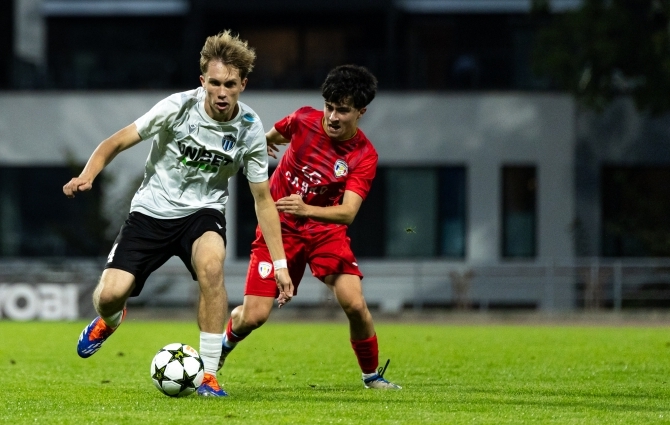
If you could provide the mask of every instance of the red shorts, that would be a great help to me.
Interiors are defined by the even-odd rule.
[[[282,230],[283,245],[287,259],[289,273],[295,288],[294,295],[296,294],[307,264],[309,264],[312,274],[323,282],[327,276],[335,274],[350,274],[363,278],[350,246],[350,238],[346,236],[347,226],[332,226],[319,231],[308,230],[301,234]],[[245,288],[245,295],[252,295],[276,298],[279,294],[275,279],[270,254],[259,227],[256,228],[256,240],[252,243],[251,255]]]

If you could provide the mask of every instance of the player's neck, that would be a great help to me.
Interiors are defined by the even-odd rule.
[[[343,142],[345,142],[352,139],[357,135],[358,130],[359,129],[355,128],[350,136],[346,136],[340,139],[338,139],[338,141]]]

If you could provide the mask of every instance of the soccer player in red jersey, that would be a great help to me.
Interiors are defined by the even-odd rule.
[[[322,86],[322,94],[326,102],[322,111],[305,106],[277,122],[266,134],[269,155],[275,158],[279,145],[289,145],[271,179],[270,190],[280,215],[283,241],[288,263],[288,268],[296,293],[307,263],[315,277],[324,282],[333,293],[349,320],[350,341],[362,372],[362,380],[366,388],[383,389],[401,389],[383,377],[386,366],[378,369],[378,344],[372,317],[364,299],[361,282],[362,275],[350,246],[350,240],[346,234],[348,225],[352,223],[370,189],[376,170],[378,156],[374,147],[357,125],[376,93],[377,79],[365,68],[353,65],[335,67],[327,76]],[[283,294],[279,294],[272,270],[283,265],[273,264],[263,235],[257,227],[256,239],[253,243],[245,290],[244,303],[233,310],[224,336],[220,367],[224,362],[226,357],[240,341],[267,321],[276,297],[280,308],[289,300]]]

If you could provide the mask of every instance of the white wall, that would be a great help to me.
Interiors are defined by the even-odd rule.
[[[465,165],[467,169],[467,258],[453,263],[457,266],[500,264],[501,228],[501,166],[506,165],[525,164],[536,165],[538,172],[538,258],[524,262],[542,264],[556,258],[563,260],[574,257],[570,226],[575,216],[574,171],[575,151],[575,107],[570,97],[561,95],[498,93],[452,95],[443,93],[379,93],[361,122],[361,127],[377,147],[381,165]],[[161,92],[106,93],[0,93],[0,164],[63,164],[71,158],[83,163],[101,140],[133,121],[169,93]],[[276,120],[304,105],[321,108],[322,100],[318,92],[257,92],[250,88],[241,95],[241,100],[256,110],[268,130]],[[150,144],[143,143],[118,156],[107,169],[116,177],[108,191],[107,202],[114,203],[120,194],[129,191],[128,182],[141,175]],[[229,226],[229,253],[235,253],[235,228]],[[118,227],[126,217],[110,217]],[[228,221],[234,223],[233,208],[229,208]],[[231,192],[231,204],[236,195]]]

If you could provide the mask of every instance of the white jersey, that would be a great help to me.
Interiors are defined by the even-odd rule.
[[[268,180],[268,158],[265,135],[261,121],[254,111],[242,102],[238,102],[239,112],[229,122],[219,122],[212,119],[204,109],[205,90],[200,87],[194,90],[174,94],[160,101],[147,113],[135,121],[139,135],[145,140],[153,137],[150,152],[146,162],[143,182],[132,200],[130,211],[136,211],[159,219],[184,217],[204,208],[211,208],[224,212],[228,196],[228,180],[243,166],[248,181],[256,183]]]

